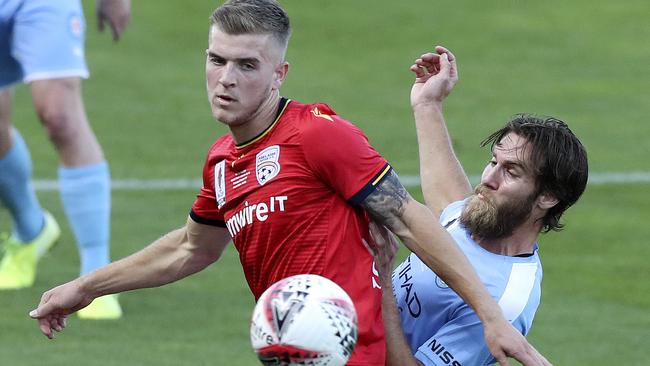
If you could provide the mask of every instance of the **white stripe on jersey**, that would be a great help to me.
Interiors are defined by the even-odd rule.
[[[537,263],[513,263],[510,275],[504,292],[498,303],[501,308],[506,319],[511,322],[517,318],[523,311],[529,299],[531,293],[535,284],[536,274],[538,267]]]

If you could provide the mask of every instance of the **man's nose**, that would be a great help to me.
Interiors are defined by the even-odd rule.
[[[230,87],[236,85],[237,75],[236,76],[237,71],[233,63],[228,62],[223,68],[220,74],[219,83],[227,87]]]
[[[481,184],[491,189],[496,190],[499,185],[499,171],[495,166],[488,165],[484,171],[481,178]]]

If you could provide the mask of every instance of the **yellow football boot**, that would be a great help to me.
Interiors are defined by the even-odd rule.
[[[94,299],[93,302],[86,307],[78,311],[77,314],[80,319],[91,320],[112,320],[122,318],[122,310],[117,298],[117,294],[111,294]]]
[[[44,212],[45,221],[44,226],[41,232],[38,236],[28,243],[23,243],[11,238],[7,239],[4,246],[5,253],[0,263],[0,290],[15,289],[30,287],[34,284],[38,260],[54,245],[60,236],[60,229],[55,219],[48,212]]]

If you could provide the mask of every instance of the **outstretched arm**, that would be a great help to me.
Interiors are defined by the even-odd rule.
[[[410,70],[415,73],[416,78],[411,91],[411,104],[415,119],[419,150],[421,184],[425,202],[438,218],[442,210],[451,203],[465,198],[470,195],[472,191],[468,178],[454,152],[443,115],[443,101],[452,90],[459,79],[455,56],[449,51],[443,47],[437,46],[434,53],[427,53],[416,59]]]
[[[450,236],[438,223],[429,209],[412,198],[400,182],[395,172],[391,171],[369,196],[363,201],[362,206],[376,222],[385,226],[399,237],[403,243],[434,271],[467,303],[474,309],[484,325],[486,342],[490,351],[502,366],[510,366],[507,356],[512,356],[527,366],[549,364],[503,316],[500,308],[484,287],[473,268]]]
[[[53,338],[53,330],[62,331],[65,326],[65,318],[70,314],[86,306],[99,296],[141,288],[156,287],[178,280],[201,270],[218,259],[229,242],[230,237],[226,229],[222,228],[199,224],[188,218],[186,226],[169,233],[138,252],[83,276],[45,292],[37,308],[28,314],[33,318],[38,320],[41,331],[49,338]]]

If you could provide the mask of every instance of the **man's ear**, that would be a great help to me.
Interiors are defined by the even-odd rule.
[[[538,196],[537,200],[537,204],[541,209],[546,210],[547,210],[553,207],[559,203],[559,201],[553,194],[547,193],[543,193]]]
[[[279,65],[278,65],[275,71],[275,78],[272,85],[272,90],[279,90],[287,75],[289,70],[289,63],[285,62],[283,62]]]

